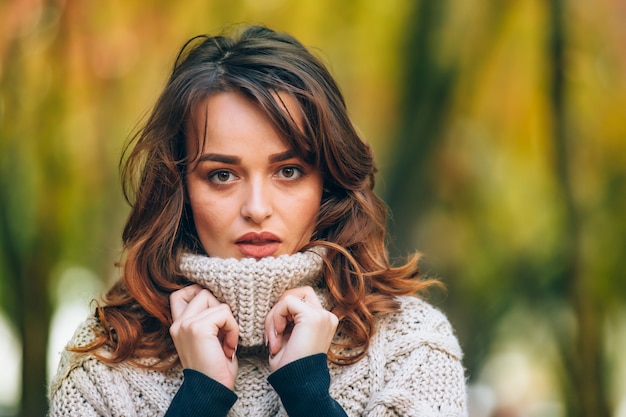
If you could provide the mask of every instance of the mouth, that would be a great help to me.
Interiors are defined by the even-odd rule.
[[[278,249],[282,241],[275,235],[269,232],[255,233],[257,232],[251,232],[238,237],[235,243],[244,257],[252,257],[257,259],[273,255]]]

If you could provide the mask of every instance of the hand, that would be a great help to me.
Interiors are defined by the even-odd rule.
[[[323,308],[317,296],[311,287],[303,287],[285,291],[279,300],[270,311],[265,321],[265,335],[266,341],[269,345],[270,357],[269,363],[272,371],[298,359],[318,353],[327,353],[336,330],[338,323],[338,318],[332,313]]]
[[[207,290],[195,284],[173,292],[170,296],[170,305],[173,323],[169,330],[183,367],[196,370],[205,374],[233,390],[238,367],[236,351],[239,334],[239,328],[228,305],[220,302]]]

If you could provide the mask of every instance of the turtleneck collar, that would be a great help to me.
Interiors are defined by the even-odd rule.
[[[239,325],[240,335],[239,345],[246,347],[259,346],[263,344],[264,319],[283,292],[289,289],[308,285],[319,288],[322,276],[323,256],[326,248],[316,247],[305,252],[301,252],[291,255],[284,255],[259,259],[250,258],[236,259],[232,258],[226,259],[194,254],[184,254],[181,260],[181,271],[189,280],[206,288],[220,301],[229,305]]]

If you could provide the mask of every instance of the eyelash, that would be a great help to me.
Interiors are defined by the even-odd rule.
[[[222,185],[226,184],[232,180],[232,179],[237,176],[231,172],[227,170],[218,170],[210,173],[208,177],[210,181],[214,182],[215,184]],[[221,174],[227,174],[229,175],[229,179],[225,181],[221,181],[217,179],[217,176]]]
[[[282,174],[282,175],[281,179],[294,180],[296,180],[302,177],[305,173],[303,169],[301,167],[297,166],[284,166],[286,167],[281,167],[278,171],[278,175]],[[294,174],[290,177],[286,176],[284,176],[284,171],[286,170],[292,170]]]
[[[276,175],[282,180],[292,181],[297,180],[304,176],[305,172],[302,167],[290,165],[282,167],[277,171]],[[222,169],[211,172],[208,176],[209,180],[214,183],[218,185],[225,185],[234,180],[237,176],[232,172],[227,170]],[[218,176],[222,174],[227,174],[229,177],[225,180],[219,180]],[[286,176],[285,173],[286,170],[294,171],[291,176]]]

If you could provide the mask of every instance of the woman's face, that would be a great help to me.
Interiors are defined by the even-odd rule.
[[[252,101],[236,91],[213,94],[197,109],[194,119],[196,126],[189,126],[186,145],[188,153],[195,155],[201,145],[198,162],[190,164],[187,174],[187,191],[198,235],[207,255],[224,258],[264,257],[295,253],[309,242],[313,233],[322,195],[322,178],[320,172],[300,159],[285,145],[269,120]],[[288,112],[300,123],[301,116],[299,108],[290,95],[278,93]],[[205,139],[196,135],[205,133]]]

